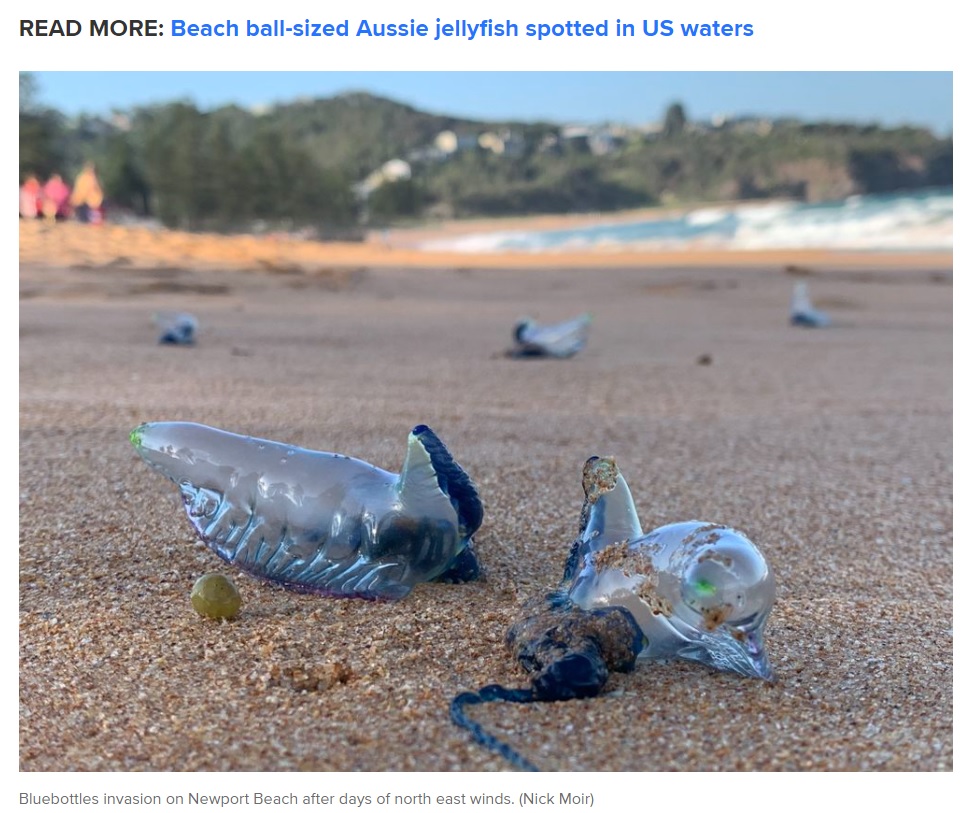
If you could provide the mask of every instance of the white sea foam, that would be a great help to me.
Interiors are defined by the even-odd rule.
[[[731,215],[731,210],[727,208],[708,208],[694,211],[685,215],[685,221],[692,225],[701,226],[720,223]]]

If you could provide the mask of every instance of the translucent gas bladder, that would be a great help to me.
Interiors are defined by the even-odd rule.
[[[478,569],[471,538],[483,520],[483,509],[473,483],[432,430],[422,424],[411,431],[401,474],[392,473],[346,455],[308,450],[272,441],[239,435],[195,423],[161,422],[141,425],[131,433],[131,441],[143,460],[178,486],[189,522],[206,545],[223,559],[256,576],[307,591],[342,596],[397,599],[407,595],[415,584],[434,579],[464,581],[477,577]]]
[[[584,466],[585,501],[581,532],[572,549],[562,588],[569,599],[584,610],[615,605],[629,609],[648,641],[638,659],[676,658],[703,663],[713,668],[752,677],[773,679],[765,647],[764,629],[775,599],[774,574],[759,549],[743,533],[721,524],[693,521],[668,524],[644,534],[631,493],[613,458],[591,458]]]

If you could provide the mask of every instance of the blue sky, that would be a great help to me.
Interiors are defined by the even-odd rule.
[[[245,107],[362,90],[396,99],[428,111],[486,120],[509,119],[583,123],[602,122],[637,124],[660,120],[669,102],[682,101],[690,119],[707,119],[717,114],[779,116],[881,124],[888,127],[906,124],[929,127],[943,136],[952,131],[952,73],[927,72],[358,72],[37,72],[41,101],[68,114],[95,113],[175,100],[191,100],[205,110],[232,102]]]

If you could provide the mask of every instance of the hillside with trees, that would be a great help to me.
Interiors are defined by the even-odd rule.
[[[69,118],[38,103],[33,77],[20,75],[20,174],[74,176],[86,160],[95,161],[107,196],[109,213],[155,218],[168,225],[193,230],[237,230],[310,227],[321,236],[345,234],[359,226],[418,219],[620,210],[640,206],[777,198],[817,201],[849,196],[952,185],[952,138],[939,138],[926,129],[743,118],[713,122],[691,122],[682,103],[671,103],[662,122],[650,127],[601,125],[585,127],[548,122],[482,122],[428,113],[394,101],[362,93],[279,104],[263,111],[230,106],[204,111],[183,101],[113,113],[110,117]]]

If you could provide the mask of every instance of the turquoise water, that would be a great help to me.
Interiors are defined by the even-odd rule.
[[[936,189],[915,192],[851,197],[841,201],[818,203],[775,202],[734,204],[697,209],[687,213],[628,222],[603,223],[567,229],[503,231],[469,235],[426,243],[423,248],[474,253],[481,252],[521,251],[538,252],[610,248],[665,249],[701,248],[716,249],[829,249],[867,251],[899,251],[952,250],[953,240],[953,189]]]

